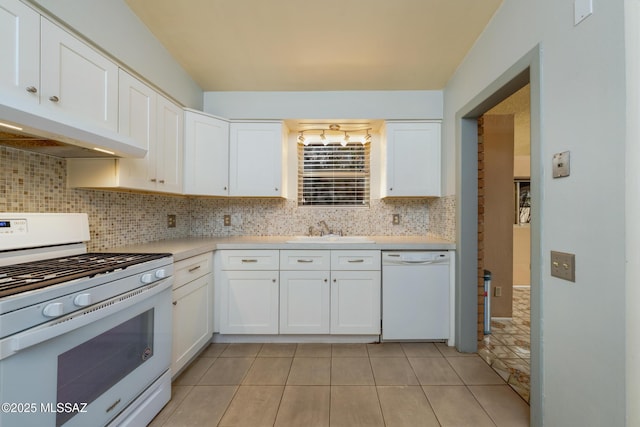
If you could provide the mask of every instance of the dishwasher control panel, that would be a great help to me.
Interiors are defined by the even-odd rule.
[[[446,251],[401,251],[387,252],[383,251],[382,256],[382,261],[383,265],[404,264],[436,263],[447,262],[449,261],[449,253]]]

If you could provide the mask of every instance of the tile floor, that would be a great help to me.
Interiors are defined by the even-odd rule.
[[[152,427],[165,426],[296,426],[310,427],[317,426],[411,426],[529,426],[529,407],[507,383],[476,354],[463,354],[441,343],[385,343],[374,344],[211,344],[173,384],[172,399],[151,423]]]
[[[479,345],[478,353],[525,401],[529,402],[530,382],[530,287],[515,287],[513,297],[513,317],[509,319],[500,319],[492,318],[491,334],[485,336],[483,340]]]

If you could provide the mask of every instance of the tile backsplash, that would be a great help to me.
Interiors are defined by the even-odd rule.
[[[403,236],[431,234],[453,240],[455,236],[455,196],[433,199],[372,200],[370,208],[298,208],[295,200],[271,199],[231,199],[176,196],[117,191],[104,191],[66,188],[66,160],[0,146],[0,212],[88,212],[91,237],[88,250],[97,251],[125,245],[188,236],[265,235],[295,235],[308,234],[310,226],[319,231],[318,223],[323,219],[330,228],[348,235],[399,235]],[[176,214],[177,227],[167,228],[167,214]],[[231,215],[231,226],[225,227],[222,220],[225,214]],[[400,225],[392,225],[392,214],[400,214]]]

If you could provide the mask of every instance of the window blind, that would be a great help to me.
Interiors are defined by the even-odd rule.
[[[313,143],[308,145],[298,144],[298,206],[369,206],[370,186],[370,144],[350,143],[344,146],[338,143],[333,143],[325,145],[321,143]]]

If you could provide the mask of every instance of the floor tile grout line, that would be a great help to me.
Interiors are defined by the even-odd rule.
[[[382,421],[385,427],[387,426],[387,422],[385,418],[384,411],[382,407],[382,404],[380,399],[379,390],[377,385],[375,385],[373,386],[376,393],[376,397],[378,402],[378,406],[380,410],[380,413],[382,417]],[[374,384],[375,382],[375,375],[374,377]]]
[[[162,427],[166,425],[169,420],[180,406],[193,391],[195,387],[194,385],[193,385],[186,386],[192,388],[188,391],[180,402],[176,404],[172,411],[167,415],[166,419],[162,423],[160,427]],[[173,397],[173,392],[172,394],[172,399]]]
[[[280,399],[278,403],[278,407],[276,411],[272,426],[275,426],[277,422],[278,417],[286,389],[288,380],[291,370],[293,363],[293,356],[291,359],[291,363],[289,366],[289,370],[285,379],[281,394]],[[297,350],[297,343],[296,345],[296,352]],[[294,350],[294,354],[295,356],[295,352]]]
[[[498,426],[497,422],[491,416],[487,410],[477,398],[475,394],[473,393],[469,387],[469,385],[465,384],[465,386],[473,398],[478,404],[491,421],[496,427]]]
[[[241,385],[235,385],[235,390],[225,409],[221,415],[219,420],[216,426],[220,426],[221,423],[228,411],[233,401],[237,395],[240,389]]]

